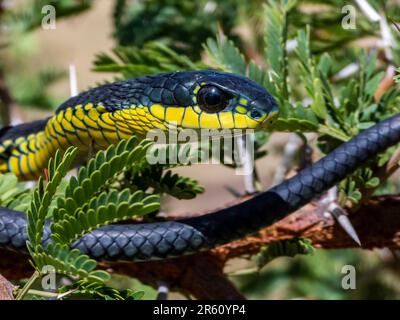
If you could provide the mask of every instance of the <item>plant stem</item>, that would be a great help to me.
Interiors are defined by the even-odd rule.
[[[55,298],[58,300],[70,295],[76,291],[77,291],[77,289],[73,289],[63,293],[50,292],[46,291],[37,290],[33,289],[29,289],[27,293],[30,294],[39,296],[47,298]]]
[[[19,292],[16,298],[16,300],[22,300],[24,297],[28,292],[30,288],[39,277],[40,275],[41,274],[37,271],[35,271],[32,275],[27,282]]]
[[[48,298],[58,298],[59,294],[57,293],[44,291],[32,289],[29,289],[27,292],[27,294],[35,295]]]

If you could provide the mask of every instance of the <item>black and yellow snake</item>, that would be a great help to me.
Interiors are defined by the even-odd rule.
[[[213,129],[259,129],[269,126],[278,117],[278,107],[273,97],[260,85],[242,76],[212,71],[182,71],[117,82],[94,88],[64,102],[51,118],[0,130],[0,172],[13,172],[22,179],[29,180],[41,174],[49,159],[57,149],[64,150],[72,145],[77,146],[82,154],[87,154],[90,146],[100,149],[132,135],[143,135],[155,127],[163,130],[189,128],[198,129],[206,128]],[[112,225],[98,229],[84,236],[75,243],[75,247],[97,259],[120,260],[145,260],[172,257],[204,250],[243,237],[271,224],[296,210],[344,178],[371,157],[400,141],[400,114],[370,128],[339,147],[316,163],[285,182],[244,202],[203,216],[167,222],[133,225]],[[26,242],[26,214],[0,207],[0,246],[23,250]],[[50,241],[50,229],[48,223],[45,233],[45,242]]]

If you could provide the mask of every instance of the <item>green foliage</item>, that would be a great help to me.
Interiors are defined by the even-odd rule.
[[[31,256],[33,260],[35,267],[40,270],[45,266],[50,266],[54,267],[56,272],[59,274],[78,277],[90,282],[103,282],[109,280],[110,276],[107,272],[100,270],[95,270],[97,263],[94,259],[90,259],[87,255],[83,255],[78,249],[71,250],[68,245],[61,245],[57,243],[48,245],[45,250],[41,246],[37,246],[35,252],[31,251]]]
[[[374,94],[383,76],[381,72],[376,71],[376,56],[372,55],[368,56],[363,52],[359,52],[359,62],[360,69],[357,75],[358,79],[351,79],[347,85],[336,85],[331,78],[334,62],[330,54],[326,53],[318,57],[312,54],[310,39],[310,31],[308,27],[305,33],[303,30],[298,31],[297,42],[297,47],[295,51],[296,59],[291,63],[297,63],[296,73],[289,73],[290,76],[304,84],[307,99],[310,99],[310,103],[298,102],[294,103],[285,98],[281,102],[281,110],[280,117],[274,128],[276,130],[308,132],[312,131],[318,134],[318,145],[324,153],[328,153],[344,141],[366,129],[375,123],[399,111],[395,104],[399,94],[392,91],[382,97],[378,102],[374,102]],[[358,202],[361,198],[360,188],[376,188],[379,183],[379,179],[373,175],[374,169],[364,168],[346,179],[340,186],[341,196],[344,202],[348,200]],[[394,151],[386,151],[386,160]],[[279,66],[278,61],[273,61],[276,70]],[[268,40],[277,38],[269,35]],[[284,89],[275,91],[284,93]],[[283,93],[278,97],[286,97]],[[289,92],[293,91],[289,85]]]
[[[226,40],[224,36],[219,36],[216,41],[210,38],[208,39],[204,48],[209,57],[216,68],[226,72],[237,73],[237,74],[246,75],[246,65],[245,61],[244,56],[235,45],[232,40]]]
[[[84,280],[77,280],[74,284],[62,287],[59,291],[61,293],[68,294],[67,297],[74,299],[75,297],[83,299],[87,296],[93,299],[98,300],[138,300],[142,298],[145,292],[141,291],[136,291],[129,289],[119,291],[109,286],[105,285],[101,283]]]
[[[169,72],[179,70],[201,69],[205,68],[205,65],[199,62],[192,62],[191,59],[183,54],[179,54],[169,48],[163,44],[158,42],[148,42],[142,47],[118,47],[113,50],[113,56],[105,53],[98,54],[94,63],[94,71],[120,73],[123,79],[127,79],[149,74],[152,74],[162,72]]]
[[[189,55],[193,59],[199,59],[201,52],[201,46],[205,39],[214,35],[217,31],[218,26],[230,34],[235,22],[238,17],[238,6],[240,2],[235,0],[212,2],[205,0],[191,1],[169,0],[156,1],[154,0],[146,0],[138,2],[134,5],[128,6],[127,0],[117,0],[115,6],[114,13],[115,31],[114,35],[120,45],[127,46],[143,47],[147,42],[155,40],[168,46],[178,52]]]
[[[71,147],[64,154],[63,158],[61,158],[60,151],[57,151],[54,157],[49,160],[48,169],[48,181],[45,186],[43,177],[39,177],[38,185],[34,191],[30,209],[27,216],[28,220],[28,241],[27,245],[32,255],[36,250],[42,246],[43,236],[43,230],[47,213],[53,197],[61,180],[66,174],[70,167],[78,149]]]
[[[140,143],[134,137],[127,141],[122,141],[116,146],[110,146],[107,150],[97,153],[96,157],[90,160],[87,167],[82,167],[78,174],[78,178],[71,178],[63,196],[57,196],[57,206],[53,211],[52,238],[54,243],[43,247],[43,230],[46,218],[52,199],[56,194],[57,188],[74,160],[77,149],[72,147],[67,150],[62,159],[59,150],[49,162],[48,169],[48,181],[45,185],[43,178],[39,179],[38,185],[34,192],[31,207],[28,213],[28,246],[35,268],[40,272],[43,267],[47,265],[53,266],[59,274],[76,276],[88,282],[103,282],[109,279],[109,275],[106,271],[96,270],[97,263],[76,249],[70,250],[70,244],[79,236],[89,232],[96,227],[131,217],[148,213],[158,209],[159,205],[158,195],[143,196],[143,192],[139,191],[133,194],[127,189],[119,193],[115,190],[108,193],[101,191],[102,187],[118,173],[122,172],[127,165],[138,168],[143,161],[149,142],[145,140]],[[76,189],[82,194],[77,195]],[[86,286],[89,291],[90,286]]]
[[[42,109],[51,109],[58,105],[61,101],[59,99],[48,94],[47,89],[53,84],[65,76],[63,71],[52,69],[45,69],[33,74],[24,74],[10,75],[8,78],[8,83],[13,94],[13,97],[19,105],[27,107],[35,106]]]
[[[323,110],[319,111],[318,107],[321,103],[320,99],[322,94],[319,89],[318,99],[313,103],[314,108],[305,106],[298,102],[293,105],[288,101],[287,92],[290,89],[286,79],[288,75],[288,63],[280,61],[276,58],[271,58],[270,64],[272,68],[275,79],[276,92],[280,98],[280,117],[275,126],[275,130],[286,131],[298,131],[303,132],[310,131],[314,131],[318,129],[318,114],[322,119]],[[303,72],[307,73],[313,72],[312,76],[315,76],[315,68],[312,64],[311,55],[309,48],[308,37],[305,36],[304,32],[299,31],[297,55],[301,64]],[[280,38],[282,42],[288,35],[281,35],[282,32],[279,28],[275,31],[276,35],[272,34],[268,35],[274,40],[267,46],[266,55],[276,54],[280,54],[281,60],[287,59],[285,50],[275,48],[276,43]],[[311,78],[308,90],[309,89],[320,83],[320,79]],[[275,19],[282,20],[285,16],[277,14],[273,15],[274,10],[268,14]],[[281,43],[278,47],[283,47]]]
[[[144,190],[152,188],[154,193],[170,195],[178,199],[192,199],[199,194],[204,192],[204,188],[199,185],[197,181],[187,177],[184,177],[174,173],[170,170],[164,171],[162,166],[153,165],[148,167],[134,175],[130,181],[130,184]]]
[[[275,90],[271,92],[279,99],[287,99],[289,94],[287,85],[288,65],[286,49],[286,45],[288,30],[288,17],[289,13],[296,4],[296,0],[283,1],[279,0],[273,0],[268,3],[265,14],[267,22],[265,36],[265,41],[266,47],[265,52],[265,56],[270,72],[272,83],[274,84]]]
[[[397,69],[397,74],[394,78],[397,83],[400,83],[400,68]]]
[[[6,82],[6,89],[9,93],[12,101],[24,107],[37,107],[43,109],[49,109],[54,108],[64,99],[48,93],[48,88],[63,77],[65,73],[51,66],[35,72],[27,71],[33,69],[28,65],[31,64],[33,54],[37,52],[38,47],[35,30],[41,27],[43,22],[48,23],[49,21],[45,16],[50,13],[48,5],[53,6],[55,10],[56,23],[59,23],[61,19],[84,12],[91,7],[91,0],[32,0],[10,6],[3,5],[0,15],[3,27],[0,32],[2,40],[0,44],[0,72],[2,80]],[[0,116],[0,121],[5,125],[9,117],[10,110],[5,109]],[[43,56],[49,53],[39,53]]]
[[[58,186],[70,167],[76,155],[77,149],[71,146],[61,159],[61,153],[57,151],[54,158],[50,159],[47,170],[48,174],[48,182],[45,184],[42,177],[39,178],[38,185],[33,194],[30,210],[28,212],[28,239],[27,246],[32,258],[34,265],[38,272],[41,272],[42,268],[47,265],[51,265],[56,269],[57,273],[75,276],[92,281],[105,281],[110,277],[106,272],[98,270],[94,270],[97,264],[95,261],[84,255],[77,249],[71,250],[67,243],[60,243],[50,244],[45,247],[42,244],[45,239],[43,237],[43,232],[48,209],[55,194]]]
[[[90,159],[86,166],[81,167],[76,177],[72,176],[68,181],[62,180],[73,162],[77,152],[77,148],[71,147],[62,155],[58,150],[48,164],[46,182],[41,176],[33,193],[28,214],[28,248],[35,268],[40,275],[44,266],[50,265],[54,267],[57,273],[80,278],[79,282],[67,288],[77,294],[84,295],[89,294],[98,299],[137,299],[141,297],[141,293],[129,290],[121,292],[104,285],[104,282],[110,279],[110,275],[104,271],[96,269],[98,263],[71,246],[75,240],[96,228],[109,224],[158,212],[160,205],[160,194],[167,193],[182,199],[192,198],[204,190],[194,180],[174,174],[169,171],[163,173],[163,166],[159,165],[150,166],[146,160],[146,152],[152,144],[149,140],[138,141],[134,136],[128,140],[123,140],[117,145],[110,145],[106,150],[98,152],[94,158]],[[43,230],[49,213],[52,221],[51,230],[52,243],[45,245]],[[120,182],[120,177],[128,173],[132,176],[131,182],[125,179],[126,188],[115,188]],[[11,176],[7,176],[8,180],[16,183]],[[148,188],[152,188],[152,193],[145,193]]]
[[[41,26],[43,18],[42,8],[47,5],[52,5],[55,9],[57,19],[68,16],[80,13],[90,8],[92,0],[34,0],[23,4],[25,5],[20,6],[14,11],[7,12],[6,17],[6,21],[13,30],[24,31],[30,31]],[[46,10],[44,13],[48,13]]]
[[[271,244],[262,248],[256,257],[256,263],[258,270],[262,269],[264,266],[274,259],[281,257],[293,257],[297,255],[306,255],[314,253],[315,250],[312,245],[310,239],[294,238],[295,239],[283,240],[274,242]]]
[[[362,250],[328,250],[318,249],[311,255],[299,255],[293,258],[284,258],[276,259],[263,268],[259,273],[252,273],[234,277],[233,280],[243,294],[250,299],[341,299],[345,300],[352,299],[398,299],[400,295],[399,276],[395,268],[388,264],[383,264],[381,258],[373,252]],[[343,290],[342,283],[344,274],[342,268],[346,265],[356,266],[357,274],[357,285],[355,290]]]
[[[159,195],[145,195],[141,190],[132,193],[130,189],[125,189],[119,192],[112,190],[103,191],[106,186],[110,184],[114,178],[128,167],[136,173],[145,162],[146,151],[150,144],[149,140],[142,140],[139,144],[135,136],[127,141],[123,140],[116,146],[112,145],[105,151],[98,152],[95,157],[90,160],[87,165],[79,170],[77,177],[72,176],[65,190],[65,194],[57,197],[57,207],[53,212],[52,237],[55,242],[61,244],[72,244],[77,238],[94,229],[107,224],[144,215],[159,210]]]
[[[0,206],[7,207],[14,210],[21,211],[25,212],[29,206],[31,197],[30,198],[29,190],[24,183],[18,182],[18,178],[12,173],[8,173],[6,174],[0,174]]]

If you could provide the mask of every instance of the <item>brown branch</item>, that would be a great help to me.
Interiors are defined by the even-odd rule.
[[[238,299],[243,298],[223,274],[223,269],[227,261],[232,258],[256,254],[261,247],[278,240],[289,239],[296,237],[308,237],[316,248],[351,248],[357,246],[333,219],[327,219],[320,216],[316,213],[316,203],[309,204],[288,217],[269,227],[263,229],[255,235],[233,242],[204,253],[162,261],[156,261],[136,263],[99,263],[101,268],[117,273],[129,275],[156,287],[160,279],[169,284],[171,290],[179,290],[199,299]],[[400,249],[400,196],[374,197],[362,206],[359,210],[351,215],[350,219],[359,236],[362,243],[362,248],[369,249],[380,247],[395,249]],[[7,279],[18,279],[31,275],[32,269],[28,262],[27,256],[2,249],[0,253],[0,270]]]
[[[0,300],[14,300],[13,293],[14,286],[5,278],[0,274]]]

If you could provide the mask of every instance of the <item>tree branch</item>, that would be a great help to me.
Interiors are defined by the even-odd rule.
[[[124,274],[137,278],[143,282],[157,287],[157,283],[160,279],[169,284],[171,289],[179,290],[189,294],[198,299],[239,299],[244,298],[225,277],[223,269],[227,261],[232,258],[252,255],[258,253],[261,247],[278,240],[289,239],[297,237],[305,237],[310,239],[315,247],[328,249],[335,248],[351,248],[356,246],[355,242],[346,234],[333,218],[329,219],[320,216],[317,212],[317,203],[311,203],[291,215],[269,227],[263,229],[255,235],[218,247],[208,252],[162,261],[155,261],[139,263],[118,263],[100,262],[100,267],[117,273]],[[349,217],[359,236],[364,249],[370,249],[378,247],[386,247],[392,249],[400,249],[400,196],[373,197]],[[18,279],[29,276],[32,272],[32,268],[28,262],[28,257],[20,253],[0,249],[0,270],[7,279]]]

